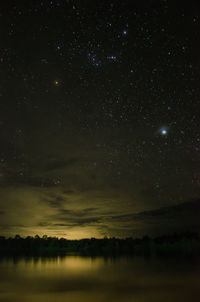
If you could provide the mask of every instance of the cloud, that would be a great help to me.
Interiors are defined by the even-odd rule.
[[[84,209],[78,210],[63,209],[59,209],[57,213],[48,217],[47,218],[48,221],[58,221],[55,223],[51,223],[52,226],[59,226],[74,227],[87,226],[92,224],[95,225],[98,223],[100,223],[102,219],[102,215],[98,215],[98,209],[96,208],[86,208]]]
[[[46,165],[44,169],[45,171],[62,170],[70,167],[73,166],[78,163],[81,162],[82,158],[80,157],[72,157],[72,158],[65,160],[59,160],[53,159],[55,160],[50,160]]]
[[[69,215],[75,217],[81,217],[85,216],[90,215],[90,214],[95,212],[98,211],[98,208],[83,208],[85,209],[77,210],[62,209],[61,208],[59,212],[61,216],[62,217],[66,215],[68,216]]]
[[[42,202],[44,202],[48,204],[49,205],[54,208],[58,208],[62,206],[63,203],[66,203],[67,199],[67,198],[60,195],[52,194],[49,195],[42,200]]]
[[[56,226],[60,226],[75,227],[85,226],[85,225],[87,226],[93,224],[91,225],[96,225],[96,224],[101,222],[101,217],[92,217],[88,218],[70,218],[64,219],[64,218],[60,220],[67,221],[67,223],[62,224],[58,223],[52,225]]]
[[[1,187],[6,187],[10,186],[21,187],[27,185],[25,186],[40,187],[55,187],[55,183],[56,179],[54,178],[39,176],[34,176],[20,175],[15,173],[5,175],[3,181],[1,181]]]
[[[18,234],[23,235],[45,234],[52,236],[67,234],[68,238],[95,237],[110,236],[121,237],[150,235],[186,227],[194,227],[199,225],[198,221],[199,213],[197,201],[172,207],[144,210],[146,206],[141,197],[135,189],[134,193],[124,189],[130,187],[130,183],[126,184],[124,180],[122,188],[110,186],[109,183],[105,184],[106,179],[98,180],[95,184],[91,184],[90,173],[85,175],[83,170],[78,177],[82,180],[77,183],[69,177],[71,174],[66,175],[62,183],[58,185],[54,184],[55,175],[51,176],[51,171],[49,170],[47,176],[39,175],[25,178],[16,176],[16,179],[10,175],[10,185],[0,187],[1,200],[0,217],[0,233],[12,235]]]

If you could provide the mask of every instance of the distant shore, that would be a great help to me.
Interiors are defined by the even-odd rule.
[[[69,240],[64,238],[50,237],[46,236],[40,237],[37,234],[34,238],[30,236],[23,238],[18,235],[12,238],[5,238],[4,236],[0,236],[0,255],[36,255],[40,256],[51,255],[65,255],[73,253],[85,255],[141,255],[148,256],[153,255],[176,256],[174,255],[188,256],[193,255],[200,256],[200,236],[198,233],[188,232],[178,233],[170,235],[166,235],[155,238],[151,238],[147,236],[139,239],[129,238],[122,239],[114,238],[110,238],[96,239],[96,238],[76,240]]]

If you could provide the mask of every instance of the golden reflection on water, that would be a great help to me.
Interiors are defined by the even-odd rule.
[[[116,259],[97,257],[97,258],[74,256],[67,256],[67,257],[43,258],[0,259],[0,302],[59,302],[63,301],[76,302],[117,302],[121,301],[148,302],[191,301],[191,294],[193,297],[193,301],[200,301],[200,271],[198,262],[192,263],[174,260],[134,258],[116,258]]]

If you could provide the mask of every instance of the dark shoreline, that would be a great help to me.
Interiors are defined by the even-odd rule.
[[[198,233],[190,232],[185,232],[177,234],[161,236],[156,238],[151,238],[147,236],[140,239],[128,238],[123,239],[113,238],[96,239],[96,238],[76,240],[69,240],[64,238],[50,237],[44,236],[40,238],[37,234],[34,238],[30,236],[23,238],[17,235],[13,238],[6,238],[0,235],[0,256],[46,256],[63,256],[72,254],[94,256],[113,256],[128,255],[157,256],[196,256],[200,256],[200,237]]]

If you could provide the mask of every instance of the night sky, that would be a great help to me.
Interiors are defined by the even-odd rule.
[[[199,200],[200,194],[200,7],[199,1],[144,1],[106,1],[28,0],[7,0],[0,3],[0,32],[1,36],[0,61],[0,234],[8,236],[19,234],[23,236],[39,234],[70,238],[97,237],[111,236],[120,237],[147,235],[189,226],[195,217],[185,215],[177,224],[173,218],[180,213],[177,209],[188,208]]]

